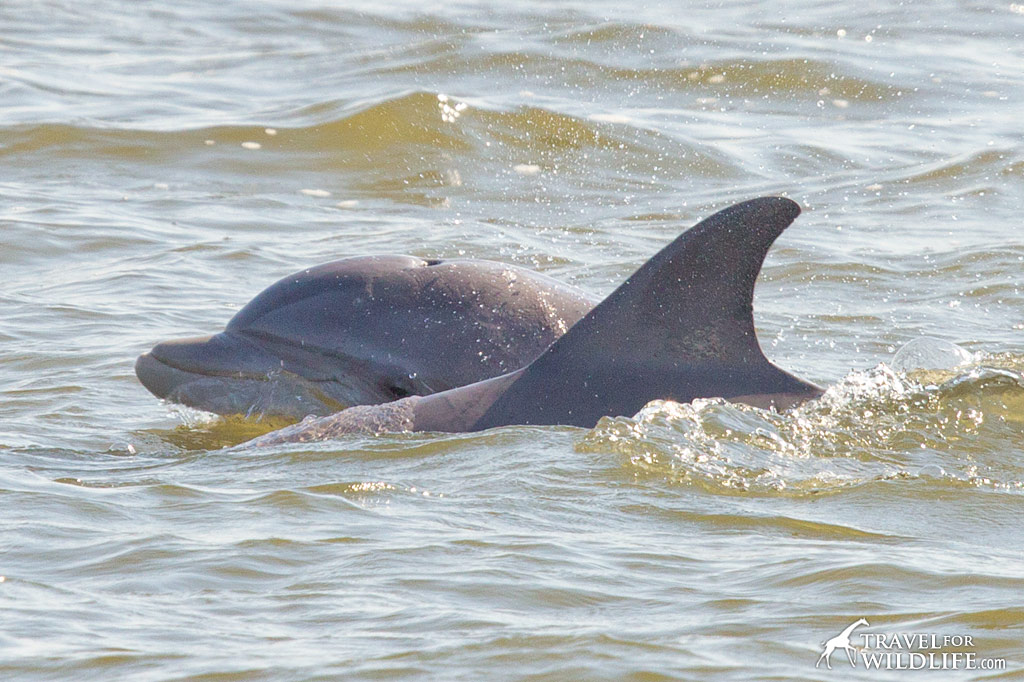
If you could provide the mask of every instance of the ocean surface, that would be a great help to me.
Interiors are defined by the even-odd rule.
[[[1024,7],[1004,1],[631,3],[617,2],[422,2],[3,0],[0,17],[0,680],[552,680],[1004,680],[1024,677]],[[251,297],[283,275],[332,259],[369,254],[491,258],[530,267],[603,296],[684,229],[730,203],[766,194],[791,196],[805,211],[772,249],[758,284],[754,310],[762,346],[773,362],[831,389],[823,399],[782,415],[712,400],[686,405],[658,402],[593,428],[507,427],[476,434],[365,436],[264,448],[236,446],[274,426],[258,419],[226,419],[158,402],[133,377],[133,359],[161,339],[215,333]],[[945,654],[934,670],[868,669],[867,653]],[[935,635],[937,647],[886,647],[885,638],[904,633]],[[824,661],[825,642],[862,618],[850,641]]]

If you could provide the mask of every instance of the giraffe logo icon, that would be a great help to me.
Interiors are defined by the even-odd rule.
[[[863,618],[861,618],[848,626],[839,634],[824,642],[824,650],[818,660],[815,667],[819,667],[823,659],[826,662],[827,668],[831,670],[830,657],[835,650],[840,648],[845,650],[851,666],[856,667],[855,649],[850,642],[850,636],[854,629],[860,626],[867,626],[870,624]]]

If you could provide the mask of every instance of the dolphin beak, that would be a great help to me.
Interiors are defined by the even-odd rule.
[[[200,377],[215,377],[248,378],[265,377],[268,373],[281,368],[281,361],[250,343],[232,334],[222,333],[217,335],[168,341],[157,344],[150,352],[142,354],[135,363],[135,372],[141,383],[157,397],[166,398],[176,389]]]
[[[137,377],[146,389],[159,398],[166,398],[177,387],[188,380],[188,374],[162,363],[149,353],[144,353],[137,358],[134,369]]]

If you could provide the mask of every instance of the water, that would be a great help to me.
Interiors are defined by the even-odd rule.
[[[0,5],[0,489],[0,677],[19,680],[608,679],[904,679],[916,673],[851,669],[842,649],[815,669],[824,642],[863,616],[870,624],[853,633],[970,635],[971,646],[942,648],[1006,661],[1005,671],[921,671],[929,679],[1007,679],[1024,671],[1024,496],[1024,385],[1021,203],[1024,196],[1024,7],[1006,2],[863,4],[738,2],[699,8],[611,3],[379,3],[360,9],[317,2],[8,2]],[[657,403],[592,429],[518,427],[470,435],[400,435],[258,449],[231,448],[272,425],[214,418],[158,403],[132,376],[134,357],[160,339],[217,331],[252,295],[288,272],[339,257],[376,253],[483,257],[519,263],[603,295],[688,225],[733,201],[784,192],[806,209],[769,255],[754,305],[763,347],[776,363],[832,389],[823,400],[782,416],[712,401],[686,406]],[[895,354],[921,336],[962,346],[966,365],[932,366],[948,345]]]

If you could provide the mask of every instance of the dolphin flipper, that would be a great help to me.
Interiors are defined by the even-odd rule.
[[[785,407],[819,395],[822,390],[785,372],[768,361],[757,342],[752,311],[754,285],[769,247],[801,212],[796,202],[780,197],[763,197],[731,206],[702,221],[665,247],[541,355],[499,396],[473,426],[473,431],[509,424],[558,424],[591,427],[604,415],[633,415],[648,402],[657,398],[686,402],[703,397],[724,397],[762,406]]]

